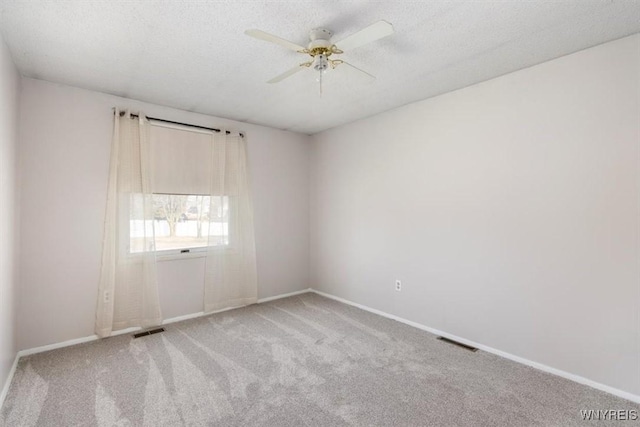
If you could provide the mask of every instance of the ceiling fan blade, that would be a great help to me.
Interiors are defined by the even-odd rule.
[[[346,65],[359,72],[362,73],[372,79],[375,80],[376,78],[375,76],[353,65],[347,62],[341,60],[341,62],[336,65],[338,65],[342,64]]]
[[[305,63],[297,66],[273,78],[267,82],[271,84],[280,82],[281,81],[308,67],[311,63]]]
[[[296,51],[303,51],[306,49],[304,47],[274,35],[265,32],[260,30],[254,29],[250,29],[245,31],[246,35],[262,40],[277,44],[289,49]]]
[[[335,42],[336,47],[344,51],[348,51],[380,39],[394,33],[392,24],[388,23],[387,21],[381,20],[351,35],[336,43]]]

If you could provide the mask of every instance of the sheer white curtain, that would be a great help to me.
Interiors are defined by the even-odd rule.
[[[101,274],[99,288],[95,331],[101,337],[106,337],[114,330],[135,326],[146,327],[158,325],[162,322],[157,284],[153,202],[151,188],[149,124],[142,113],[136,118],[129,113],[115,110],[114,123],[103,246]]]
[[[248,176],[246,141],[238,134],[226,134],[225,129],[212,135],[210,185],[210,203],[208,219],[209,241],[206,261],[204,295],[204,311],[208,312],[255,303],[257,302],[257,285],[256,260],[252,201]]]

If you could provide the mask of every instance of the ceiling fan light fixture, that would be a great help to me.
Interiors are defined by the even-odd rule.
[[[312,65],[315,71],[324,72],[328,69],[329,65],[329,62],[327,56],[323,54],[318,54],[320,55],[316,55],[313,61]]]
[[[323,75],[329,67],[329,61],[326,54],[317,54],[314,58],[312,66],[318,73],[319,91],[321,96],[323,91],[322,86]]]

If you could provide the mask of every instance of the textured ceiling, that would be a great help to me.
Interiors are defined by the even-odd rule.
[[[640,31],[640,0],[496,1],[293,1],[194,1],[0,0],[0,30],[22,75],[202,113],[311,134],[402,105],[456,89]],[[322,26],[335,32],[334,42],[382,18],[395,25],[395,35],[346,53],[342,58],[378,77],[373,82],[342,66],[324,75],[324,94],[320,98],[315,73],[307,69],[276,85],[264,82],[305,60],[303,55],[244,35],[244,29],[258,28],[306,46],[309,29]]]

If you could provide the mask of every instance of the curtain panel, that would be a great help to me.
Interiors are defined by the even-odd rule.
[[[249,178],[246,142],[239,134],[227,134],[224,129],[220,132],[212,134],[210,182],[210,214],[222,206],[226,206],[222,213],[227,224],[222,243],[219,236],[210,236],[207,251],[204,286],[204,311],[209,312],[257,303],[257,286],[256,257],[252,199]],[[209,214],[209,230],[214,228],[214,215]]]
[[[153,199],[151,190],[152,174],[150,159],[149,122],[142,113],[136,118],[129,113],[115,110],[108,188],[107,205],[104,228],[103,251],[98,297],[95,333],[101,337],[109,336],[112,331],[132,327],[149,327],[158,325],[162,322],[157,283]],[[146,250],[133,254],[130,249],[132,235]]]

